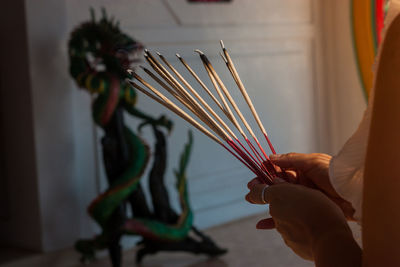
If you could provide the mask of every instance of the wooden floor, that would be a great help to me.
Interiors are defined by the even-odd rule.
[[[247,267],[264,267],[268,266],[281,267],[292,267],[314,266],[312,262],[304,261],[297,256],[285,245],[280,236],[275,230],[255,230],[255,224],[263,215],[257,215],[208,229],[205,232],[213,238],[220,246],[229,250],[224,256],[210,259],[204,256],[194,255],[183,253],[161,253],[145,258],[141,265],[135,265],[135,249],[128,250],[124,254],[124,267],[140,266],[142,267]],[[37,255],[30,255],[17,261],[10,262],[6,264],[0,265],[0,267],[80,267],[84,266],[91,267],[109,267],[111,265],[107,257],[103,257],[89,264],[85,265],[79,264],[79,255],[72,249]],[[353,224],[353,228],[358,227]]]

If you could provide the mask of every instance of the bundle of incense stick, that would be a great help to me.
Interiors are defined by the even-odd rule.
[[[190,115],[135,72],[131,70],[127,70],[132,79],[127,79],[131,86],[142,92],[181,117],[211,139],[228,151],[240,161],[255,174],[265,183],[272,184],[272,178],[276,176],[276,172],[274,167],[261,145],[253,130],[238,107],[235,101],[221,79],[204,53],[199,50],[194,51],[198,53],[217,95],[213,93],[179,54],[175,54],[183,65],[199,84],[201,89],[206,91],[211,99],[222,112],[225,119],[232,123],[244,140],[243,144],[234,132],[222,118],[210,106],[173,66],[168,62],[164,56],[157,52],[158,56],[164,64],[163,64],[153,56],[151,52],[146,49],[144,56],[154,72],[142,66],[141,67],[149,76],[190,112],[195,116]],[[268,137],[267,133],[243,84],[232,60],[222,41],[220,41],[223,53],[220,54],[246,102],[255,120],[266,140],[271,151],[275,154],[275,150]],[[247,137],[246,132],[251,135],[253,142]],[[139,81],[145,88],[139,85],[135,80]],[[246,133],[243,129],[241,125],[243,123]],[[240,117],[240,122],[236,117]],[[233,112],[230,106],[233,106]]]

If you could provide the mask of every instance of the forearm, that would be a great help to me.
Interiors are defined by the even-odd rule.
[[[324,235],[317,240],[313,245],[314,260],[317,267],[334,267],[338,266],[345,267],[355,267],[362,266],[362,251],[354,239],[350,231],[344,230],[340,230],[338,231],[333,231]]]

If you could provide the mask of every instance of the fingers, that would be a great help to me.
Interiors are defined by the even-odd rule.
[[[249,202],[253,204],[265,204],[267,203],[264,196],[265,196],[265,193],[264,193],[268,187],[266,184],[256,184],[250,188],[250,192],[246,195],[245,199]]]
[[[266,186],[268,185],[261,183],[257,178],[253,178],[247,185],[250,190],[250,191],[245,197],[245,199],[249,202],[253,204],[265,204],[270,202],[267,199],[266,193],[270,186]],[[274,185],[286,183],[286,181],[280,178],[276,177],[274,178],[273,179],[273,183]]]
[[[273,185],[269,186],[265,188],[263,196],[265,201],[270,204],[270,213],[272,216],[272,204],[276,205],[282,203],[287,196],[290,195],[293,190],[293,186],[294,187],[298,186],[289,183],[280,178],[274,178],[273,181]]]
[[[248,189],[250,189],[254,186],[258,184],[261,184],[260,180],[259,180],[257,176],[256,178],[254,178],[250,181],[249,181],[247,185]]]
[[[308,165],[308,161],[310,158],[310,154],[294,153],[290,153],[286,154],[278,154],[270,155],[270,160],[276,165],[282,168],[296,169],[299,170],[303,171]]]
[[[261,220],[256,224],[256,228],[259,229],[271,229],[275,228],[275,223],[273,219],[272,218],[269,218]]]
[[[296,181],[298,177],[298,175],[295,171],[291,170],[285,170],[280,172],[279,173],[278,171],[277,176],[280,177],[287,179],[291,179],[290,180]]]
[[[292,171],[286,171],[283,173],[278,173],[278,175],[284,175],[284,177],[287,181],[288,182],[293,183],[297,183],[297,176],[296,172]],[[263,184],[258,177],[256,177],[254,178],[248,182],[247,187],[249,189],[258,184]],[[278,183],[282,182],[286,182],[285,180],[279,177],[275,177],[274,179],[278,179],[274,182]]]
[[[267,171],[273,175],[274,177],[277,173],[277,172],[281,171],[281,167],[280,169],[277,165],[275,165],[270,161],[268,160],[263,162],[263,166],[267,169]]]
[[[282,178],[286,181],[290,183],[296,184],[299,183],[299,178],[298,180],[299,175],[294,171],[289,170],[285,170],[280,176],[278,174],[278,177]]]
[[[313,180],[314,177],[304,176],[300,175],[298,180],[298,184],[314,189],[318,188],[316,184],[315,184]],[[318,178],[320,178],[319,176]]]

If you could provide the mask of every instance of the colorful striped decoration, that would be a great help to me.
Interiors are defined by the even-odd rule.
[[[372,69],[377,51],[377,48],[381,41],[381,34],[384,24],[385,6],[388,1],[386,0],[352,0],[351,5],[353,39],[360,80],[363,88],[366,99],[368,99],[373,83],[373,73]]]

